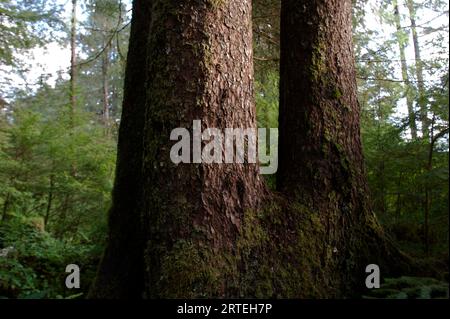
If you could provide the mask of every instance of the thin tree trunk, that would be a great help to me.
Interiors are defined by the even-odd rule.
[[[406,49],[406,43],[407,43],[403,37],[404,35],[403,29],[401,25],[401,19],[399,9],[398,2],[399,1],[395,0],[394,4],[395,16],[395,20],[397,32],[396,36],[399,47],[401,64],[402,76],[404,83],[405,96],[406,98],[408,112],[409,126],[411,133],[412,140],[417,139],[417,132],[416,117],[414,107],[414,101],[412,97],[412,90],[410,81],[408,73],[408,68],[405,51]]]
[[[424,212],[424,241],[425,253],[428,255],[431,249],[430,247],[429,230],[430,223],[429,222],[432,204],[432,200],[431,189],[426,181],[425,189]],[[449,132],[449,127],[443,130],[436,134],[434,132],[434,127],[435,117],[433,114],[433,118],[431,122],[431,135],[429,147],[428,152],[428,157],[425,169],[429,175],[433,168],[433,155],[435,143],[442,137]]]
[[[76,18],[77,12],[76,8],[77,6],[77,0],[72,0],[71,24],[70,43],[71,50],[70,71],[70,94],[71,116],[72,126],[73,124],[74,116],[76,108],[76,88],[77,70],[76,49],[77,17]]]
[[[423,66],[421,58],[421,51],[418,36],[416,22],[416,11],[415,7],[414,0],[407,0],[407,4],[410,16],[411,28],[412,33],[415,56],[416,73],[418,92],[418,102],[422,127],[422,133],[423,137],[428,138],[429,136],[429,125],[427,105],[423,71]]]
[[[402,207],[402,195],[401,191],[402,185],[402,172],[399,173],[399,174],[397,186],[396,208],[395,213],[395,220],[397,223],[400,219]]]
[[[427,256],[430,254],[430,249],[429,228],[429,224],[431,205],[431,198],[429,182],[427,177],[425,187],[425,192],[424,215],[424,242],[425,252]],[[431,124],[431,130],[430,143],[428,153],[428,157],[426,166],[426,170],[427,174],[431,173],[433,166],[433,153],[435,140],[434,131],[434,125],[435,119],[434,115]]]
[[[46,228],[48,223],[52,206],[53,199],[54,181],[54,176],[53,172],[50,176],[49,181],[49,188],[47,204],[45,217],[44,218],[44,228]]]
[[[64,237],[64,233],[66,232],[67,228],[66,221],[69,208],[71,194],[65,194],[61,205],[59,210],[58,223],[57,221],[58,228],[56,229],[55,236],[56,238],[61,239]]]
[[[378,162],[377,169],[376,173],[379,178],[377,180],[376,187],[377,191],[374,202],[375,203],[374,207],[375,211],[379,212],[382,216],[386,216],[386,182],[385,163],[385,159],[384,155],[385,153],[384,146],[385,148],[384,141],[381,139],[382,133],[381,127],[382,123],[386,123],[387,119],[383,113],[383,110],[380,101],[382,97],[381,86],[378,86],[378,91],[376,107],[376,114],[378,118],[377,123],[377,152],[382,154]]]
[[[108,79],[109,65],[109,45],[106,45],[105,51],[104,52],[102,56],[102,91],[103,113],[102,111],[103,118],[103,122],[107,130],[108,130],[110,122],[110,115],[109,108],[110,110],[109,99],[109,83]]]

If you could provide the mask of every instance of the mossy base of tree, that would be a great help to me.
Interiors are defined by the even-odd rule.
[[[397,249],[383,233],[375,220],[365,229],[354,229],[349,242],[338,244],[339,248],[328,246],[326,226],[317,213],[298,203],[287,203],[285,199],[274,195],[262,210],[256,212],[250,211],[246,213],[234,251],[213,250],[207,245],[198,246],[194,241],[180,240],[168,251],[163,252],[160,279],[157,284],[149,288],[143,297],[158,298],[338,298],[360,297],[368,291],[365,285],[365,267],[373,262],[381,267],[382,277],[392,277],[410,275],[417,275],[421,276],[433,274],[434,270],[419,264]]]

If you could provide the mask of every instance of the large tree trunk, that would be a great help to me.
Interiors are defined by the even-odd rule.
[[[319,230],[310,240],[316,242],[317,257],[310,253],[309,259],[316,260],[317,267],[322,273],[321,278],[325,296],[344,296],[364,286],[365,266],[370,263],[379,264],[386,274],[391,256],[398,257],[398,264],[403,262],[389,242],[384,241],[382,233],[370,208],[360,136],[360,109],[358,104],[351,24],[351,0],[283,0],[282,4],[281,21],[280,112],[279,168],[276,187],[293,201],[305,206]]]
[[[119,136],[119,150],[117,174],[110,217],[110,239],[91,296],[111,298],[216,297],[313,297],[348,296],[364,283],[365,264],[386,261],[394,249],[385,240],[369,207],[359,132],[359,115],[351,38],[351,0],[284,1],[282,14],[281,129],[279,189],[287,195],[288,201],[277,195],[269,195],[260,177],[257,164],[174,164],[170,158],[172,129],[188,128],[192,135],[193,120],[201,120],[204,128],[256,128],[253,89],[251,0],[207,1],[152,0],[150,24],[150,5],[145,0],[135,0],[122,121]]]
[[[363,158],[360,138],[359,107],[357,99],[351,24],[351,1],[326,0],[306,1],[293,1],[285,0],[282,4],[281,71],[280,96],[280,164],[277,181],[279,190],[301,199],[319,212],[331,212],[338,208],[347,212],[348,216],[364,210],[366,206],[366,181],[364,175]]]
[[[143,240],[141,228],[140,206],[142,189],[141,171],[146,92],[144,84],[147,72],[147,59],[146,50],[151,21],[151,1],[145,0],[134,0],[133,5],[133,14],[125,79],[123,107],[119,135],[116,177],[111,208],[109,215],[109,236],[106,250],[101,262],[96,280],[90,292],[90,298],[141,298],[144,284],[143,277]]]
[[[145,254],[147,274],[146,291],[148,297],[238,296],[238,252],[237,241],[246,212],[258,209],[265,190],[256,164],[173,164],[169,157],[171,130],[180,127],[187,128],[192,132],[193,120],[201,120],[204,128],[217,128],[224,132],[226,128],[256,128],[256,111],[253,101],[253,81],[251,7],[251,0],[207,1],[171,1],[155,0],[148,55],[150,63],[147,90],[146,120],[144,148],[144,205],[143,216],[146,226],[147,242]]]
[[[147,67],[142,59],[145,34],[136,35],[138,23],[148,22],[150,16],[141,1],[135,1],[124,108],[120,132],[119,157],[113,207],[111,211],[109,244],[91,295],[95,297],[132,297],[142,293],[148,298],[167,297],[237,296],[239,292],[239,254],[238,239],[246,213],[257,210],[265,192],[256,164],[173,164],[169,156],[171,147],[170,132],[179,127],[191,129],[195,120],[201,120],[204,128],[256,128],[256,111],[253,102],[253,83],[251,16],[251,1],[189,1],[185,2],[154,0],[152,4],[150,36],[147,45]],[[138,224],[142,217],[146,244],[144,252],[139,246],[141,233]],[[143,143],[139,134],[142,130],[143,110],[137,108],[145,104],[145,135]],[[131,111],[128,100],[131,96],[138,97]],[[145,281],[139,275],[142,271],[145,266]],[[145,282],[145,288],[141,290],[138,284]],[[142,70],[147,70],[147,77],[143,77]],[[141,172],[140,158],[144,159]],[[146,102],[142,101],[145,90]],[[137,46],[142,50],[137,54]],[[141,157],[142,146],[145,152]]]
[[[397,0],[395,0],[394,5],[394,10],[395,20],[397,32],[396,36],[399,48],[400,54],[401,65],[402,75],[402,79],[404,82],[405,95],[407,104],[409,124],[412,139],[417,139],[417,132],[416,117],[414,109],[414,101],[412,97],[412,90],[410,81],[408,73],[408,65],[406,59],[406,53],[405,55],[407,41],[404,38],[404,33],[401,24],[401,19]]]

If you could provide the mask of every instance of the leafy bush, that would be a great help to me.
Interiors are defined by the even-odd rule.
[[[57,239],[47,232],[40,229],[29,219],[15,217],[0,226],[0,239],[1,247],[5,253],[0,256],[0,296],[8,298],[61,298],[71,296],[73,292],[65,288],[65,279],[67,275],[64,270],[68,264],[77,264],[82,270],[82,292],[86,292],[95,273],[96,266],[101,252],[101,246],[81,241],[73,242]]]

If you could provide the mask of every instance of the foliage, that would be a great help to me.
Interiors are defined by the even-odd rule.
[[[49,40],[51,32],[61,28],[60,22],[56,16],[60,8],[52,1],[18,1],[0,0],[0,65],[14,65],[18,62],[15,56],[18,50],[25,50],[44,43]]]
[[[105,232],[105,213],[109,205],[114,167],[114,141],[106,137],[102,128],[97,126],[88,114],[78,114],[75,127],[70,127],[67,117],[63,113],[57,112],[53,115],[37,113],[24,105],[14,112],[14,116],[1,126],[1,130],[4,141],[0,147],[0,177],[1,217],[0,230],[0,248],[13,247],[14,253],[12,257],[0,258],[0,277],[2,284],[0,294],[9,297],[24,297],[30,294],[40,293],[48,297],[64,296],[69,293],[63,290],[65,265],[74,263],[84,268],[85,292],[100,255]]]
[[[66,265],[76,262],[83,270],[85,283],[89,282],[95,273],[95,265],[98,260],[99,249],[97,245],[91,242],[80,241],[76,242],[69,242],[54,238],[51,234],[41,229],[36,223],[43,220],[15,216],[0,225],[0,243],[7,248],[9,252],[6,256],[0,257],[0,296],[10,298],[40,299],[45,298],[67,298],[75,294],[65,288],[64,280],[66,276],[65,269]],[[88,286],[84,285],[82,290],[85,294]]]

